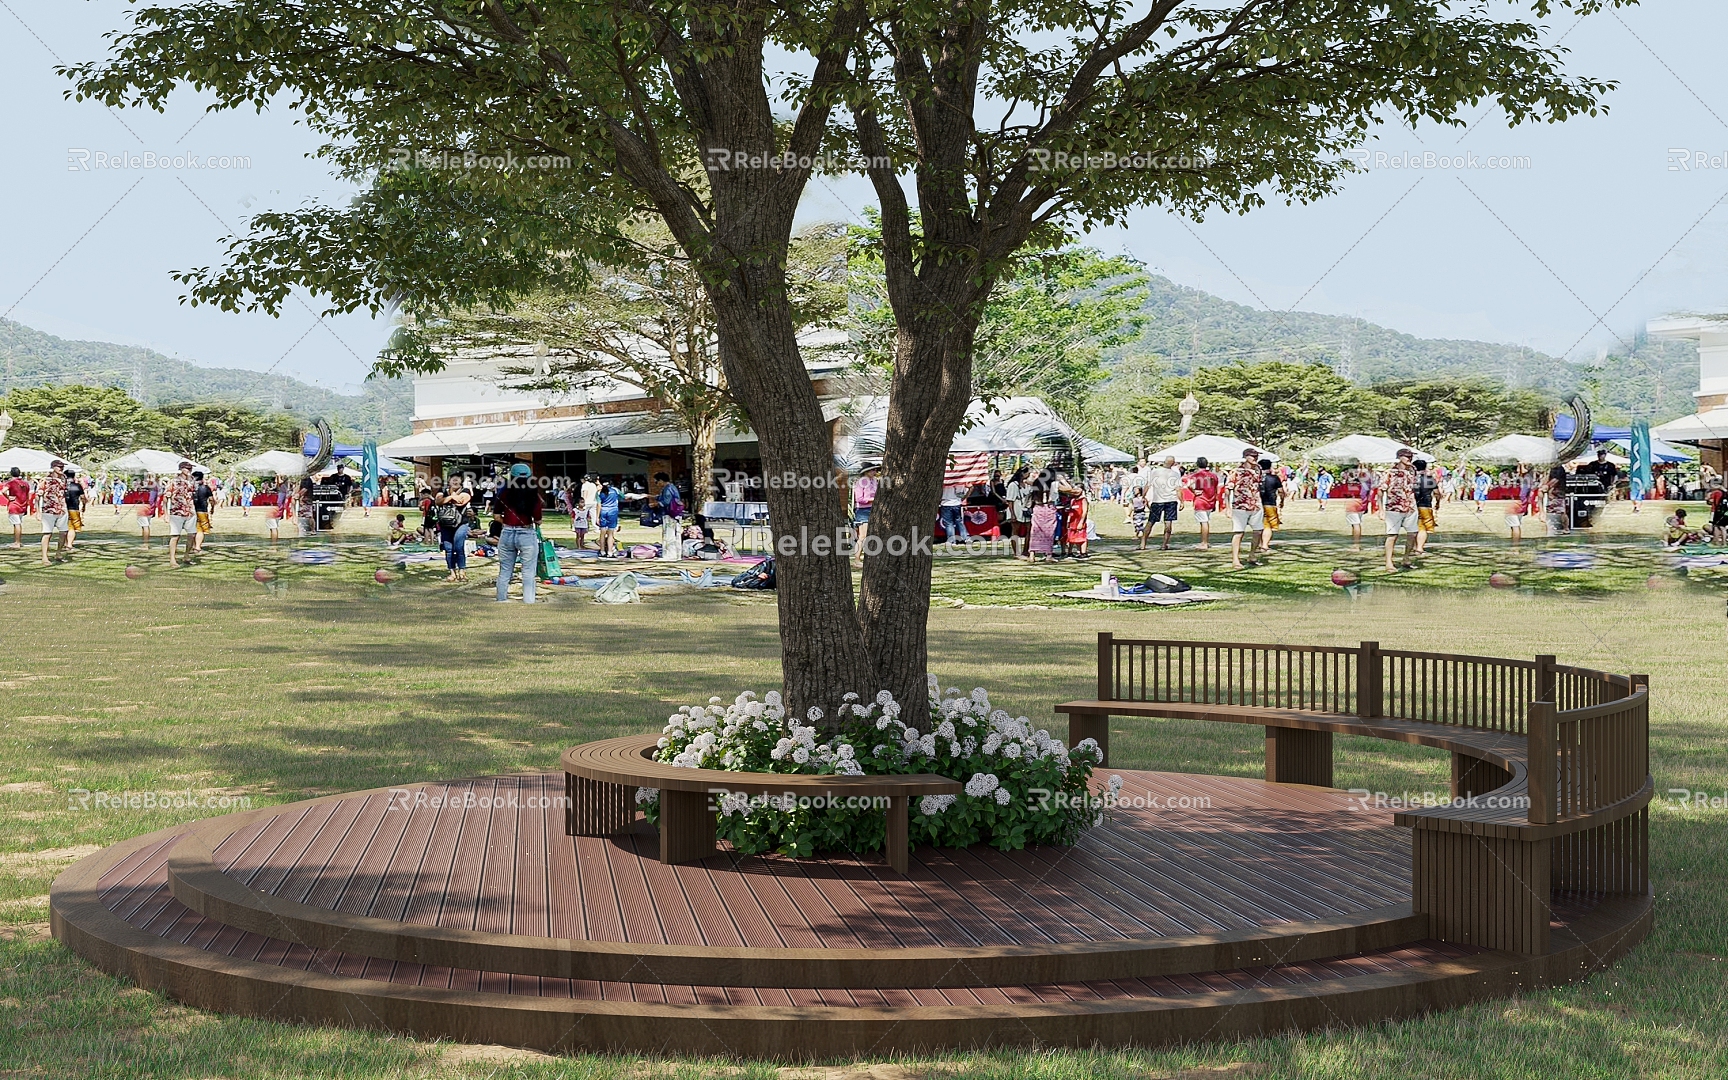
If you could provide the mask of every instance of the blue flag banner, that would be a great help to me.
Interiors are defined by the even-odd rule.
[[[1652,454],[1650,429],[1647,422],[1640,420],[1632,424],[1629,441],[1629,483],[1636,489],[1639,495],[1649,491],[1653,485],[1651,472]]]
[[[377,441],[368,439],[362,446],[362,493],[364,505],[370,506],[376,502],[379,494],[379,460]]]

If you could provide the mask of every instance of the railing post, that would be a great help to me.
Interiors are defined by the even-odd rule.
[[[1535,682],[1532,699],[1534,701],[1556,702],[1555,690],[1556,686],[1555,668],[1557,661],[1556,655],[1543,654],[1535,656]]]
[[[1535,701],[1530,704],[1527,719],[1527,791],[1530,802],[1527,820],[1532,824],[1553,824],[1556,816],[1556,709],[1553,701]]]
[[[1098,632],[1097,649],[1097,700],[1115,700],[1114,651],[1113,632]]]
[[[1366,641],[1360,643],[1358,662],[1357,715],[1361,718],[1383,716],[1382,688],[1383,684],[1382,663],[1378,642]]]

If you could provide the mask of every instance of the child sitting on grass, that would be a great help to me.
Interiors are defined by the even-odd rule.
[[[389,525],[388,538],[388,546],[392,548],[398,547],[407,542],[410,535],[405,524],[405,515],[399,513]]]

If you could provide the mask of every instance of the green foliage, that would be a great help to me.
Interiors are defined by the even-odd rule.
[[[7,442],[42,449],[81,462],[114,456],[143,445],[161,432],[163,416],[138,404],[122,390],[113,387],[45,386],[15,389],[0,399],[0,409],[10,412],[15,423]]]
[[[402,298],[429,310],[500,302],[571,271],[564,255],[593,256],[615,242],[613,225],[651,202],[717,284],[741,263],[782,257],[783,238],[758,251],[728,248],[727,224],[762,212],[765,199],[795,198],[812,171],[800,164],[765,177],[725,176],[729,200],[691,177],[700,147],[892,158],[880,180],[920,169],[923,211],[945,215],[931,261],[966,258],[993,279],[1041,224],[1113,224],[1131,207],[1154,203],[1198,217],[1211,208],[1246,212],[1274,196],[1302,202],[1328,195],[1353,168],[1344,154],[1387,118],[1460,124],[1459,111],[1491,100],[1513,124],[1594,113],[1611,83],[1565,75],[1560,54],[1521,13],[1599,9],[1600,0],[1530,0],[1507,13],[1425,4],[1362,7],[1320,0],[1281,4],[1161,5],[1140,19],[1099,3],[996,5],[983,25],[966,6],[911,4],[606,5],[408,2],[373,11],[335,0],[200,0],[136,9],[107,61],[64,67],[81,98],[158,108],[182,84],[208,94],[215,108],[262,108],[285,99],[326,142],[321,152],[349,177],[381,176],[377,187],[354,205],[259,217],[231,247],[228,268],[187,272],[192,301],[274,309],[296,285],[329,297],[334,309],[381,308]],[[959,85],[1029,120],[979,128],[950,94]],[[1096,168],[1079,155],[1131,147],[1155,167]],[[766,71],[769,51],[806,59],[814,74],[791,78]],[[487,155],[503,167],[450,169],[419,154]],[[396,234],[386,224],[426,216],[450,227]],[[529,167],[534,155],[555,157],[558,167]],[[959,118],[937,138],[938,115]],[[841,123],[837,105],[865,122]]]
[[[1598,422],[1621,426],[1636,418],[1659,422],[1695,411],[1699,374],[1697,348],[1695,342],[1652,339],[1642,331],[1634,335],[1629,348],[1617,350],[1585,368],[1579,387]]]
[[[1339,433],[1355,402],[1356,388],[1325,365],[1272,361],[1254,364],[1240,362],[1196,370],[1187,378],[1169,380],[1153,393],[1136,400],[1132,408],[1139,421],[1143,440],[1151,444],[1174,437],[1180,422],[1179,401],[1191,389],[1200,405],[1191,433],[1228,434],[1268,449],[1321,440]]]
[[[15,423],[7,442],[43,449],[89,466],[151,444],[206,461],[237,460],[265,449],[293,445],[298,435],[298,421],[282,413],[267,413],[236,405],[201,403],[165,406],[161,411],[140,405],[119,388],[71,385],[16,388],[0,399],[0,408],[10,412]]]
[[[1067,243],[1066,238],[1054,237],[1050,246],[1025,251],[991,293],[975,337],[972,364],[973,393],[979,397],[1026,395],[1042,398],[1064,415],[1079,415],[1094,387],[1105,378],[1104,353],[1131,341],[1146,323],[1140,310],[1147,300],[1147,276],[1138,262]],[[889,302],[878,214],[867,212],[867,225],[854,227],[848,265],[852,302],[852,342],[861,362],[888,371],[892,366],[897,332],[894,312]]]
[[[1464,378],[1378,384],[1356,394],[1355,411],[1363,432],[1388,435],[1396,440],[1425,449],[1464,449],[1501,433],[1540,433],[1548,428],[1556,402],[1545,395],[1527,389],[1510,390],[1488,378]]]
[[[303,430],[299,419],[283,413],[268,413],[237,405],[218,403],[189,403],[161,407],[163,441],[189,457],[208,462],[224,462],[249,457],[263,450],[298,446]]]

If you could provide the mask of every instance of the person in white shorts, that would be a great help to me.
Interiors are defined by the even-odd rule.
[[[178,465],[178,475],[169,482],[167,494],[170,535],[169,560],[170,566],[178,567],[177,556],[179,538],[183,535],[187,536],[189,549],[196,537],[196,514],[194,506],[196,487],[192,474],[194,465],[188,461],[180,461]]]
[[[1399,449],[1393,465],[1386,475],[1383,500],[1386,524],[1385,567],[1388,572],[1395,572],[1394,553],[1399,535],[1407,533],[1414,534],[1419,526],[1415,494],[1416,475],[1412,467],[1413,453],[1408,449]]]
[[[42,527],[41,538],[41,565],[50,566],[50,545],[54,537],[60,536],[63,551],[69,542],[69,515],[66,497],[67,481],[64,462],[57,459],[51,462],[50,471],[41,484],[38,493],[38,507]]]
[[[1230,510],[1232,523],[1232,537],[1231,548],[1233,569],[1242,569],[1241,550],[1243,535],[1249,532],[1257,533],[1263,528],[1264,520],[1260,492],[1261,470],[1258,465],[1259,451],[1251,447],[1244,450],[1242,460],[1230,474],[1225,483],[1225,500]]]

